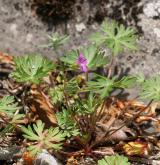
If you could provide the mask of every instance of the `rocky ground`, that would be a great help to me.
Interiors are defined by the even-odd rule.
[[[53,20],[47,19],[47,21],[42,21],[42,18],[37,16],[33,10],[32,11],[28,0],[5,0],[0,2],[0,41],[0,50],[3,52],[8,52],[14,55],[21,55],[35,52],[40,53],[53,59],[58,55],[51,50],[40,47],[48,42],[47,35],[52,33],[56,31],[62,34],[68,33],[71,37],[70,42],[66,45],[65,49],[69,49],[77,47],[80,45],[86,45],[88,41],[87,40],[89,35],[98,29],[100,22],[105,18],[103,17],[113,18],[120,22],[124,23],[128,25],[132,25],[136,27],[140,35],[139,40],[139,48],[138,52],[132,54],[127,52],[120,56],[120,66],[126,69],[127,68],[132,73],[137,73],[142,72],[146,75],[151,75],[155,73],[159,73],[160,67],[158,62],[160,58],[160,0],[137,0],[133,2],[129,0],[106,0],[108,1],[96,0],[92,1],[86,0],[77,0],[74,8],[74,12],[72,18],[68,20],[61,20],[61,22],[56,22]],[[60,51],[62,55],[64,50],[64,49]]]
[[[107,1],[99,0],[76,0],[73,16],[67,20],[55,21],[49,18],[45,20],[41,17],[37,16],[34,10],[32,10],[28,0],[0,0],[0,7],[0,51],[15,55],[22,55],[30,53],[39,53],[52,59],[55,59],[58,55],[52,50],[41,47],[48,42],[47,36],[54,32],[58,32],[61,34],[70,34],[70,41],[64,48],[60,50],[60,55],[63,54],[64,50],[73,49],[82,45],[86,45],[88,42],[88,36],[98,29],[102,21],[105,17],[110,19],[114,19],[118,21],[127,25],[131,25],[135,27],[139,34],[139,50],[135,53],[130,53],[126,52],[119,56],[119,66],[128,72],[133,73],[138,73],[143,72],[146,76],[150,76],[157,73],[160,73],[160,67],[159,63],[160,59],[160,0],[135,0],[132,3],[131,0],[105,0]],[[132,91],[133,93],[136,91]]]

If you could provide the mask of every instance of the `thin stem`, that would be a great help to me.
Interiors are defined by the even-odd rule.
[[[69,107],[69,99],[67,94],[64,90],[65,101],[66,99],[66,105],[68,109]],[[64,88],[65,90],[66,82],[66,77],[67,73],[64,69]]]
[[[112,73],[112,68],[114,65],[115,58],[116,57],[112,56],[111,61],[108,68],[108,73],[107,78],[110,78]]]
[[[69,99],[66,93],[64,92],[65,99],[67,108],[69,109]]]
[[[97,116],[96,122],[99,120],[103,112],[106,101],[104,100],[102,104],[101,108]]]
[[[88,72],[85,73],[86,79],[87,82],[88,80]]]
[[[25,98],[27,93],[27,89],[30,85],[29,84],[25,84],[24,87],[24,89],[22,95],[22,100],[21,98],[22,102],[22,103],[25,113],[27,113],[27,110],[25,102]]]
[[[96,125],[97,119],[97,110],[98,106],[95,106],[94,110],[92,114],[90,116],[92,127],[92,129],[94,129]]]

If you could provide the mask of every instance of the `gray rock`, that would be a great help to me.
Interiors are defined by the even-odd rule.
[[[156,17],[160,17],[160,0],[152,0],[154,1],[150,1],[145,5],[143,10],[145,15],[150,18]]]
[[[19,153],[20,153],[21,149],[20,151],[20,147],[16,146],[11,146],[9,147],[8,147],[4,148],[6,147],[0,148],[0,160],[9,160],[13,158],[14,156],[15,155]]]
[[[80,23],[75,25],[77,31],[80,32],[81,32],[86,29],[86,25],[85,27],[84,23]]]
[[[159,39],[160,37],[160,29],[158,28],[154,28],[154,30],[153,30],[155,34]]]
[[[55,157],[50,154],[45,150],[43,150],[43,152],[38,155],[34,163],[34,165],[61,165],[57,160]]]

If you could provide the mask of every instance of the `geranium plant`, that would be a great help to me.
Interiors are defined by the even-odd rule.
[[[101,31],[90,36],[92,42],[91,45],[75,50],[71,50],[65,53],[56,63],[49,60],[44,57],[37,55],[29,55],[22,57],[13,57],[14,69],[9,78],[13,79],[15,83],[20,84],[24,89],[18,95],[22,101],[16,102],[12,96],[4,96],[0,101],[0,113],[3,123],[11,125],[13,130],[20,130],[26,140],[23,145],[27,145],[27,149],[32,155],[36,155],[45,149],[52,153],[55,152],[63,153],[67,157],[68,155],[78,157],[84,156],[89,156],[95,159],[95,150],[101,146],[106,146],[115,140],[114,135],[118,133],[135,121],[149,106],[152,101],[156,101],[160,99],[159,80],[159,75],[146,80],[138,75],[125,75],[121,78],[113,72],[114,67],[113,62],[117,55],[128,50],[135,51],[137,48],[136,44],[137,36],[135,30],[126,27],[115,22],[104,21],[101,27]],[[131,115],[125,106],[121,106],[121,111],[114,111],[116,100],[116,95],[111,94],[117,89],[125,89],[134,87],[139,86],[141,91],[140,95],[142,98],[151,100],[151,102],[141,110]],[[97,164],[129,164],[128,159],[122,156],[117,155],[112,157],[106,157],[98,161],[99,156],[96,157]],[[56,34],[56,40],[54,40],[55,34],[50,38],[52,42],[48,45],[55,50],[69,38],[66,36],[61,37]],[[111,55],[106,55],[104,49],[110,48]],[[103,129],[102,134],[99,131]],[[114,108],[110,108],[114,105]],[[118,122],[123,124],[117,124]]]

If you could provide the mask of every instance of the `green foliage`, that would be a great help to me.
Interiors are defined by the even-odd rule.
[[[83,54],[87,61],[87,66],[89,70],[96,69],[98,67],[100,67],[106,65],[108,63],[108,59],[107,58],[104,54],[105,53],[100,52],[98,48],[94,45],[90,45],[90,46],[84,48],[79,50],[80,51],[71,51],[71,52],[64,55],[64,56],[60,58],[61,60],[62,61],[67,64],[72,68],[75,69],[77,65],[77,60],[80,52],[83,53]]]
[[[76,94],[80,89],[79,84],[77,78],[73,77],[75,78],[73,78],[67,82],[64,88],[64,91],[70,95]]]
[[[108,78],[97,74],[94,74],[94,76],[93,80],[87,82],[87,85],[86,90],[93,91],[100,94],[101,98],[104,98],[109,96],[110,92],[112,92],[114,88],[127,88],[131,87],[135,84],[136,80],[136,77],[132,76],[126,76],[124,77],[120,80],[116,80],[116,77],[114,77],[111,79]]]
[[[72,117],[71,113],[67,110],[63,110],[62,112],[58,112],[56,115],[58,123],[58,125],[63,132],[65,133],[67,137],[75,136],[79,134],[79,130],[77,129],[77,125],[73,118]]]
[[[34,155],[43,151],[43,149],[50,150],[60,150],[66,137],[69,139],[66,144],[65,152],[70,151],[77,152],[79,149],[84,151],[84,154],[93,154],[92,149],[97,146],[103,145],[103,138],[108,135],[104,132],[104,136],[98,136],[95,131],[97,130],[97,124],[103,117],[103,111],[106,101],[106,97],[109,97],[112,91],[118,88],[126,89],[135,86],[138,82],[142,87],[141,98],[160,100],[160,75],[147,80],[145,80],[143,76],[125,76],[120,79],[118,76],[107,75],[103,76],[97,74],[99,67],[103,68],[106,64],[110,64],[104,69],[107,69],[106,73],[112,72],[112,65],[114,66],[114,57],[111,57],[111,62],[109,62],[107,57],[103,50],[104,45],[111,49],[114,56],[122,52],[126,49],[132,50],[136,50],[136,38],[135,31],[131,28],[126,28],[122,25],[118,25],[115,21],[109,24],[106,20],[101,27],[101,31],[92,36],[92,40],[96,44],[76,50],[70,52],[61,57],[55,72],[49,77],[50,81],[40,85],[41,81],[55,68],[55,64],[43,57],[36,55],[29,55],[22,57],[14,57],[15,69],[11,75],[18,82],[23,83],[27,83],[27,85],[38,84],[38,92],[45,92],[48,90],[52,102],[56,111],[57,127],[45,129],[45,124],[40,119],[32,125],[22,126],[20,124],[25,122],[24,114],[19,114],[19,109],[20,109],[12,96],[6,96],[0,100],[0,112],[6,113],[10,117],[7,122],[4,120],[7,126],[0,133],[2,135],[9,131],[11,131],[16,127],[20,127],[24,137],[27,141],[29,145],[27,149]],[[28,93],[23,92],[22,100],[24,106],[27,100],[27,106],[31,98],[32,106],[46,112],[46,118],[50,117],[50,113],[56,114],[55,113],[49,104],[50,100],[45,96],[41,99],[38,94],[32,97],[28,96]],[[103,159],[98,161],[98,165],[108,164],[109,165],[129,165],[128,159],[123,156],[116,155],[106,157]],[[56,32],[51,36],[49,36],[50,42],[47,46],[56,49],[62,45],[68,40],[69,36],[59,36]],[[110,114],[106,120],[110,121]]]
[[[49,72],[53,70],[55,67],[55,66],[52,62],[45,58],[41,56],[32,54],[34,55],[29,55],[21,57],[14,57],[14,60],[16,68],[11,75],[15,78],[17,82],[28,82],[32,83],[39,84],[43,78],[43,77],[47,76]]]
[[[67,35],[60,36],[58,33],[53,33],[53,34],[48,36],[48,37],[50,41],[48,45],[46,46],[48,47],[52,47],[50,48],[57,49],[58,48],[69,40],[69,36]]]
[[[102,101],[102,99],[96,97],[93,92],[90,92],[87,98],[88,99],[85,99],[81,100],[83,99],[76,100],[74,110],[75,108],[74,112],[75,110],[78,114],[82,115],[87,114],[92,114],[96,109],[97,111],[97,109],[100,105]]]
[[[0,131],[0,136],[3,137],[8,133],[13,132],[14,128],[12,124],[7,124],[5,128],[4,129]]]
[[[160,75],[155,75],[157,76],[153,76],[153,77],[148,79],[143,82],[142,81],[141,87],[142,89],[140,94],[141,98],[146,99],[157,101],[159,101],[160,99]]]
[[[50,89],[49,94],[51,97],[52,103],[55,104],[62,102],[64,97],[64,89],[63,85],[57,85],[59,86],[55,86],[55,87]]]
[[[33,124],[33,128],[29,125],[27,128],[23,126],[21,126],[21,129],[24,134],[23,136],[27,139],[34,142],[28,147],[28,150],[34,155],[40,152],[44,149],[53,149],[58,150],[62,148],[62,143],[61,143],[65,138],[66,135],[61,131],[60,131],[58,127],[54,128],[50,127],[49,129],[44,129],[45,124],[43,123],[41,122],[43,121],[38,120],[36,124]]]
[[[81,50],[84,55],[84,56],[87,60],[88,64],[87,62],[87,67],[91,70],[96,68],[99,67],[106,65],[108,62],[107,58],[106,57],[103,53],[99,51],[95,45],[91,45]]]
[[[125,48],[129,49],[130,50],[136,50],[136,40],[137,38],[135,34],[135,30],[130,27],[125,28],[124,25],[118,25],[118,23],[113,21],[112,22],[104,21],[101,26],[101,32],[96,33],[92,35],[90,39],[98,45],[105,45],[109,48],[110,48],[113,54],[113,55],[117,55],[123,52]]]
[[[78,58],[78,54],[79,55],[77,51],[76,50],[72,50],[72,51],[65,54],[64,56],[60,57],[60,60],[65,63],[69,65],[70,65],[70,66],[75,68],[76,66],[76,62]]]
[[[137,81],[137,77],[133,76],[123,76],[125,77],[121,77],[123,78],[118,81],[114,82],[114,87],[121,88],[125,88],[123,89],[128,88],[135,86]]]
[[[4,113],[6,114],[8,118],[7,122],[8,122],[5,128],[0,131],[0,135],[3,136],[7,135],[5,134],[11,132],[15,129],[14,125],[16,125],[17,126],[23,118],[24,116],[23,114],[19,114],[19,111],[21,107],[17,105],[19,104],[16,102],[15,101],[13,96],[12,96],[7,95],[3,97],[0,101],[0,112]]]
[[[87,84],[87,90],[92,91],[93,91],[100,94],[101,95],[101,99],[102,98],[109,96],[109,94],[113,89],[113,87],[114,81],[106,77],[100,76],[102,75],[94,74],[94,79],[92,81],[88,81]]]
[[[141,73],[137,75],[136,76],[137,81],[136,79],[137,83],[141,84],[144,83],[145,79],[145,78],[144,74]]]
[[[102,159],[98,161],[98,165],[130,165],[129,161],[128,163],[128,158],[123,156],[121,156],[117,154],[116,155],[110,156],[106,156]]]
[[[6,114],[10,117],[13,117],[16,111],[17,111],[21,108],[18,106],[18,103],[16,103],[13,96],[12,96],[7,95],[3,97],[0,101],[0,112],[2,112]]]
[[[10,120],[9,119],[7,126],[6,124],[6,128],[5,126],[0,132],[0,135],[3,136],[7,135],[6,134],[6,133],[10,133],[14,131],[17,126],[18,128],[19,123],[20,124],[24,117],[24,114],[14,114],[13,116],[9,116],[11,117]]]

